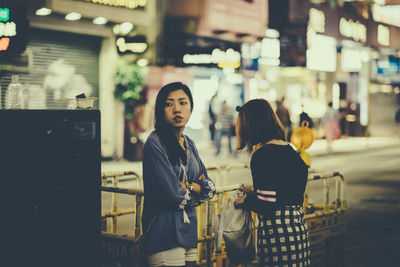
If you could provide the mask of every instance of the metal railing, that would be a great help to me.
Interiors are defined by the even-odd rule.
[[[216,265],[222,267],[221,258],[227,258],[223,251],[217,249],[215,242],[216,238],[213,231],[213,221],[214,215],[221,215],[223,203],[228,199],[230,192],[238,190],[242,184],[234,184],[228,185],[227,182],[232,172],[238,170],[249,170],[248,164],[233,164],[223,168],[216,166],[208,166],[207,172],[214,172],[213,179],[216,185],[216,194],[213,199],[206,202],[195,208],[198,216],[198,255],[197,264],[209,267]],[[116,236],[121,236],[128,237],[125,235],[117,235],[117,217],[129,214],[135,214],[134,226],[135,226],[133,235],[127,235],[134,240],[142,233],[141,217],[143,206],[143,182],[141,177],[136,172],[130,171],[128,172],[108,172],[102,174],[102,191],[112,193],[111,206],[110,211],[102,213],[102,219],[111,218],[111,233]],[[319,173],[314,170],[310,170],[309,175],[308,182],[322,180],[324,199],[322,205],[311,204],[318,208],[318,212],[327,212],[331,208],[346,210],[344,189],[345,183],[343,175],[338,172],[328,173]],[[122,210],[118,209],[118,194],[125,194],[134,196],[133,209],[126,209]],[[138,189],[119,187],[119,178],[130,175],[137,179],[140,185]],[[332,178],[336,179],[336,198],[333,205],[329,205],[329,188],[327,180]],[[308,199],[309,189],[307,184],[305,192],[304,211],[309,204]],[[305,213],[306,219],[314,214]],[[254,220],[257,221],[256,215],[253,213]],[[110,182],[112,186],[107,185]]]
[[[125,176],[133,176],[140,181],[142,181],[140,175],[133,171],[126,171],[122,172],[112,172],[102,173],[102,185],[101,190],[105,192],[112,192],[111,207],[110,211],[106,212],[102,212],[102,220],[106,220],[107,218],[111,218],[111,233],[116,234],[117,230],[117,218],[122,215],[135,214],[135,227],[133,235],[133,239],[137,237],[142,233],[141,225],[142,205],[144,192],[142,187],[138,189],[129,188],[125,188],[119,187],[119,181],[120,177]],[[135,200],[132,206],[136,208],[133,209],[118,210],[118,194],[125,194],[135,196]],[[112,186],[107,186],[108,180],[111,180]]]
[[[309,174],[308,180],[304,196],[304,201],[303,208],[306,212],[309,204],[309,190],[310,182],[322,181],[323,185],[323,201],[322,205],[318,204],[313,204],[314,207],[322,209],[326,213],[329,208],[333,208],[343,210],[347,209],[345,198],[345,182],[344,175],[337,171],[333,172],[317,172],[316,170],[310,169]],[[328,179],[334,179],[335,181],[336,194],[335,199],[333,202],[333,205],[329,203],[330,196],[330,192],[328,184]]]

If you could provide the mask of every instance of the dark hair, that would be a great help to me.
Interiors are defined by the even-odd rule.
[[[162,87],[158,93],[156,100],[155,109],[155,128],[161,140],[167,151],[168,158],[171,164],[176,164],[179,160],[180,156],[186,164],[186,153],[180,145],[173,131],[172,126],[165,121],[165,106],[166,100],[169,94],[174,91],[182,89],[188,97],[191,105],[191,112],[193,109],[193,100],[191,92],[188,86],[180,82],[174,82],[166,85]]]
[[[333,105],[332,101],[331,100],[328,104],[329,107],[332,107]]]
[[[286,141],[286,133],[280,121],[269,103],[263,99],[255,99],[249,101],[242,106],[235,109],[239,112],[238,118],[237,131],[237,149],[242,149],[248,146],[265,143],[273,139],[278,139]]]

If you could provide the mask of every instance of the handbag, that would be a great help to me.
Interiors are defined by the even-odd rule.
[[[131,260],[131,265],[129,266],[136,267],[146,267],[148,266],[146,256],[145,244],[145,240],[146,236],[155,220],[156,220],[157,216],[152,219],[152,220],[144,233],[137,238],[134,242],[129,251],[129,253]]]
[[[243,264],[252,262],[255,258],[256,254],[254,232],[255,227],[254,222],[251,215],[251,211],[242,209],[235,209],[232,202],[231,208],[225,214],[226,218],[224,218],[226,222],[225,227],[223,231],[223,236],[225,243],[225,247],[228,259],[231,263],[238,264]]]

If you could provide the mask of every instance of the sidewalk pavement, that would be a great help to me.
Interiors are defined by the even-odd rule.
[[[332,147],[332,152],[328,153],[326,147],[326,141],[322,139],[315,140],[309,149],[305,150],[313,157],[317,157],[332,154],[337,155],[335,154],[350,153],[368,151],[372,149],[376,149],[395,146],[400,146],[400,138],[396,136],[397,137],[343,137],[333,142]],[[201,159],[206,167],[215,166],[223,167],[235,163],[242,164],[240,163],[248,164],[250,159],[250,154],[247,152],[237,152],[234,156],[229,154],[223,150],[219,156],[215,156],[215,148],[210,145],[212,144],[199,144],[198,148]],[[124,160],[120,160],[116,161],[102,161],[102,172],[117,171],[134,171],[141,175],[142,175],[142,162],[140,161],[133,162]]]

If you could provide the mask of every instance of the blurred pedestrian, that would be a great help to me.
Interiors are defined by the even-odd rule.
[[[309,236],[302,208],[308,173],[308,168],[298,154],[286,141],[286,133],[269,103],[263,99],[254,99],[237,108],[239,112],[236,125],[237,139],[237,149],[242,149],[248,146],[253,146],[254,150],[250,164],[253,181],[253,188],[246,187],[241,190],[246,193],[235,201],[235,207],[252,210],[257,213],[259,223],[257,234],[257,243],[260,266],[309,266],[310,262]]]
[[[215,137],[216,127],[215,127],[217,119],[217,116],[214,110],[216,95],[213,95],[210,101],[209,106],[208,112],[209,116],[209,123],[210,137],[212,142],[216,141],[215,140]]]
[[[290,118],[290,114],[289,110],[285,107],[284,102],[285,98],[284,97],[280,100],[282,101],[276,101],[277,106],[276,113],[276,114],[280,120],[287,134],[287,139],[290,140],[290,138],[292,131],[292,123]]]
[[[299,116],[299,126],[301,126],[303,121],[307,121],[308,122],[308,126],[309,128],[313,128],[313,121],[311,117],[304,111],[304,107],[302,104],[302,111]]]
[[[341,133],[339,124],[340,116],[338,111],[332,107],[332,102],[329,102],[328,105],[327,109],[325,113],[321,119],[320,122],[323,127],[324,131],[324,135],[327,142],[327,151],[330,152],[332,151],[332,144],[333,140],[335,140],[339,138]]]
[[[226,136],[228,140],[228,148],[229,154],[232,154],[233,152],[231,144],[232,131],[231,130],[232,125],[234,125],[233,118],[233,111],[228,105],[226,101],[223,101],[220,112],[219,112],[217,116],[216,129],[216,155],[219,155],[221,151],[221,146],[222,136]]]
[[[195,208],[196,203],[200,203],[212,198],[215,192],[215,185],[208,176],[206,169],[200,158],[194,142],[182,132],[191,115],[193,108],[193,100],[189,87],[179,82],[175,82],[163,86],[157,96],[155,110],[155,129],[148,138],[144,147],[143,170],[144,194],[144,203],[142,220],[143,228],[146,232],[145,247],[148,254],[147,260],[150,266],[195,266],[197,258],[197,218]]]

